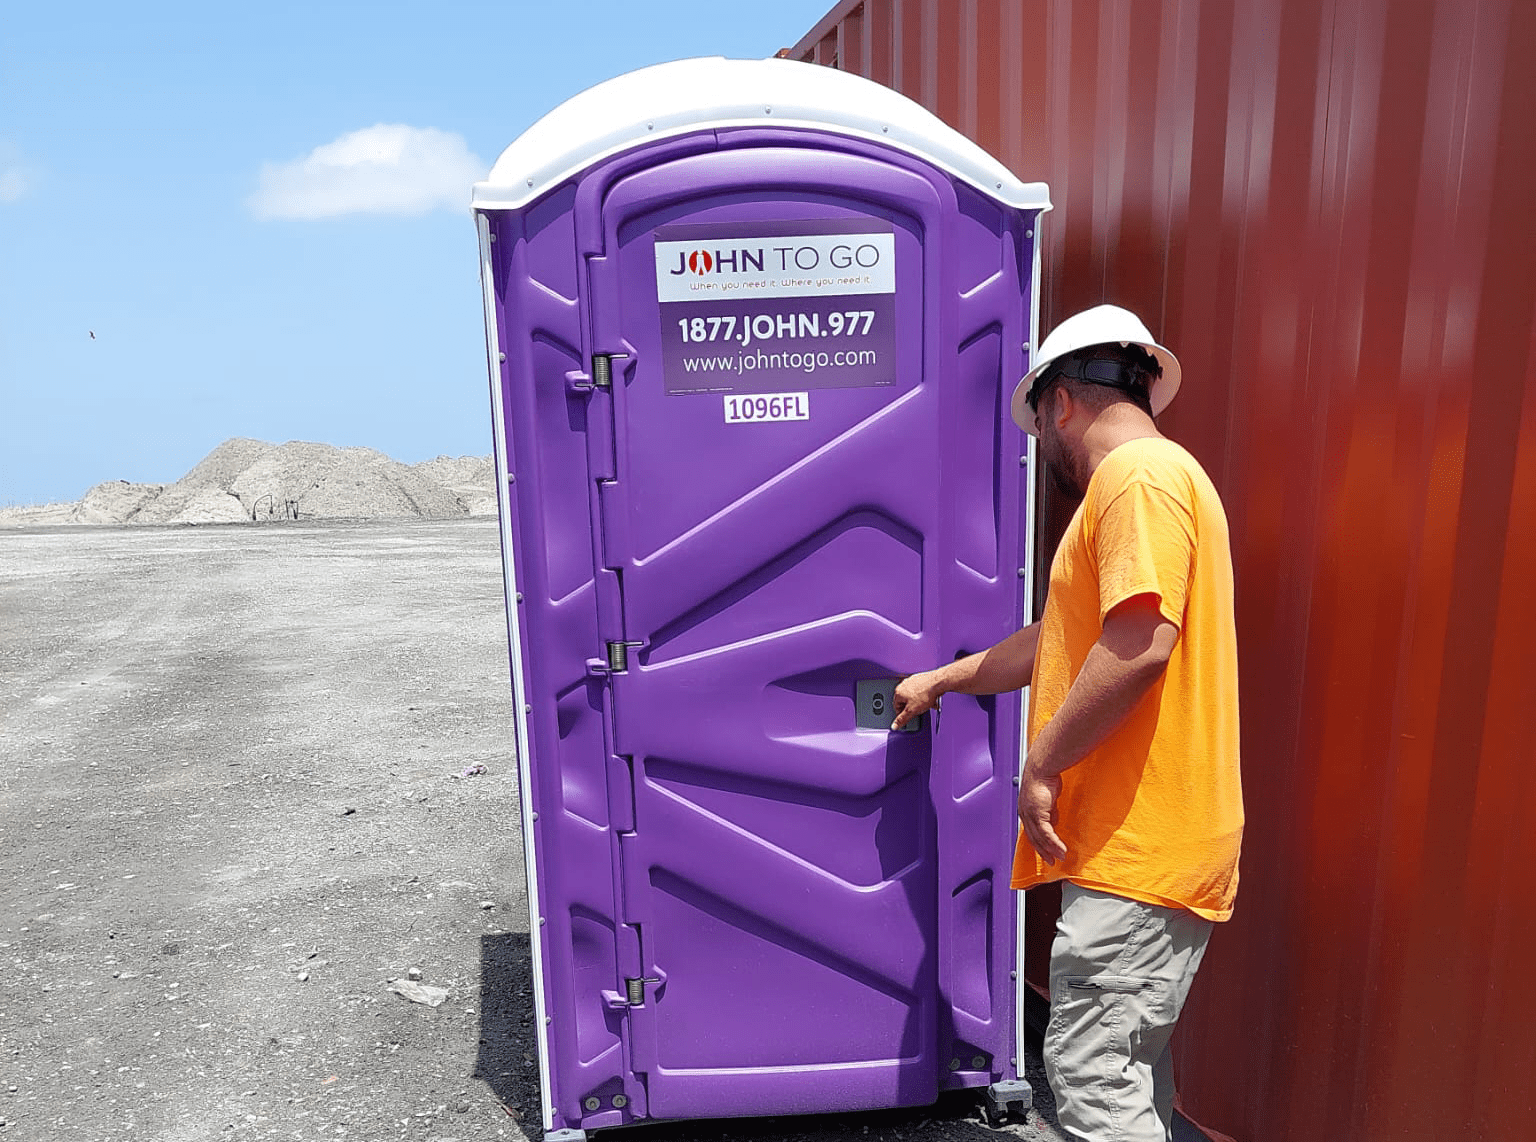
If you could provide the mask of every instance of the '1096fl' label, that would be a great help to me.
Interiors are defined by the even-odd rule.
[[[724,396],[724,415],[726,424],[738,424],[768,422],[805,421],[809,419],[808,392],[793,392],[767,395],[732,394]]]

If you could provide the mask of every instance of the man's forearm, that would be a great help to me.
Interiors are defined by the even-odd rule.
[[[994,694],[1019,689],[1031,680],[1039,637],[1039,624],[1035,623],[1015,633],[989,649],[930,670],[908,676],[898,684],[893,697],[895,712],[892,729],[899,730],[915,717],[935,706],[942,695],[949,692],[976,694]]]
[[[1032,676],[1038,644],[1040,624],[1036,622],[1018,631],[989,649],[952,662],[934,671],[942,691],[978,695],[1003,693],[1019,689],[1028,684]]]

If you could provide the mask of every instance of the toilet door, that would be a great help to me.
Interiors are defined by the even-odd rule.
[[[871,157],[782,145],[694,154],[621,178],[603,199],[603,252],[588,260],[593,333],[611,368],[614,476],[600,485],[602,560],[620,579],[624,637],[612,675],[614,748],[629,768],[634,828],[617,836],[625,922],[639,931],[643,976],[626,982],[631,1065],[644,1082],[652,1118],[776,1113],[929,1103],[938,1092],[940,1025],[935,946],[937,856],[929,784],[932,729],[904,735],[858,725],[860,685],[932,665],[937,566],[948,525],[939,506],[942,387],[924,371],[939,300],[924,289],[938,202],[927,179]],[[866,704],[889,700],[866,685]]]

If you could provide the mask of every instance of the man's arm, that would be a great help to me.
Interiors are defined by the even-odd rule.
[[[1160,613],[1157,596],[1141,594],[1123,602],[1106,616],[1101,636],[1091,649],[1063,704],[1029,747],[1019,797],[1019,817],[1032,845],[1048,864],[1065,857],[1067,851],[1054,830],[1056,799],[1061,789],[1060,774],[1078,763],[1120,726],[1132,709],[1162,675],[1179,635],[1179,628]]]
[[[1040,624],[1036,622],[1016,632],[989,649],[930,670],[909,676],[899,684],[894,693],[895,719],[891,729],[897,730],[922,713],[933,707],[944,693],[995,694],[1023,688],[1031,679],[1038,644]]]

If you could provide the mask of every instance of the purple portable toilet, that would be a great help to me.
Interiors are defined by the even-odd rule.
[[[857,76],[786,60],[695,59],[648,68],[591,88],[549,113],[509,147],[474,193],[484,281],[546,1138],[581,1139],[588,1130],[648,1120],[838,1111],[927,1104],[951,1088],[988,1088],[995,1106],[1023,1102],[1020,908],[1008,885],[1014,839],[1020,696],[946,698],[942,712],[910,733],[888,732],[893,678],[991,645],[1023,624],[1029,591],[1029,442],[1008,417],[1008,398],[1035,337],[1039,218],[1049,199],[908,98]]]

